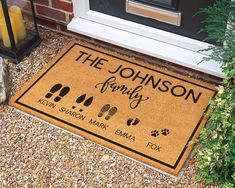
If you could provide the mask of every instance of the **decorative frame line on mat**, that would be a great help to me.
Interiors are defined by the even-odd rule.
[[[61,122],[79,130],[87,133],[97,137],[118,146],[130,151],[147,158],[155,162],[159,163],[172,169],[176,169],[190,142],[194,136],[198,129],[205,115],[205,114],[208,110],[209,105],[208,105],[200,119],[193,131],[182,151],[179,156],[174,165],[171,165],[166,163],[162,161],[149,156],[145,154],[113,141],[102,136],[96,134],[90,131],[68,122],[59,118],[53,116],[42,111],[22,103],[19,101],[34,85],[60,61],[73,47],[77,45],[98,52],[112,57],[120,60],[125,61],[131,64],[133,64],[152,71],[157,72],[182,81],[195,85],[208,90],[213,91],[215,92],[214,96],[216,95],[217,91],[213,89],[197,84],[175,76],[147,67],[143,65],[140,65],[131,61],[121,58],[111,54],[106,53],[90,47],[85,46],[76,42],[60,57],[36,80],[24,93],[15,100],[15,103],[25,107],[42,114],[46,116]]]

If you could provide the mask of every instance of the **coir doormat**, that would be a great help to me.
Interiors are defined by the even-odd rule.
[[[208,103],[215,93],[214,87],[208,84],[179,75],[169,71],[163,70],[155,66],[141,62],[92,46],[78,42],[72,42],[58,55],[14,97],[10,101],[11,105],[26,112],[74,133],[82,136],[135,159],[172,174],[177,175],[182,167],[192,148],[191,141],[198,136],[206,121],[205,112],[207,109]]]

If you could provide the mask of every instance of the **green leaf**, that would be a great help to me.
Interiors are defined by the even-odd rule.
[[[235,1],[225,0],[216,0],[214,5],[200,10],[197,14],[207,14],[207,18],[202,22],[206,25],[202,30],[208,33],[206,40],[211,40],[215,41],[217,45],[209,47],[203,51],[210,51],[211,55],[202,61],[208,61],[213,60],[221,62],[222,67],[225,78],[222,83],[223,88],[223,92],[219,92],[217,96],[210,102],[210,108],[208,114],[210,117],[209,126],[203,130],[198,141],[201,145],[195,148],[199,151],[195,151],[198,160],[196,164],[199,170],[198,173],[197,180],[205,182],[207,184],[215,183],[219,187],[229,188],[235,186]]]

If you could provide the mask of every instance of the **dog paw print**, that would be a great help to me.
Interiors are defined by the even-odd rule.
[[[161,134],[165,136],[169,135],[170,133],[168,129],[163,129],[162,131],[161,129]]]
[[[155,130],[154,130],[152,131],[151,132],[151,136],[155,137],[159,136],[159,131]]]

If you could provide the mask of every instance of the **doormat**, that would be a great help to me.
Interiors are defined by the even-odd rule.
[[[15,96],[11,98],[9,102],[12,106],[76,134],[84,137],[137,160],[172,174],[177,175],[184,164],[192,148],[191,142],[198,136],[206,121],[205,113],[209,102],[216,92],[213,86],[172,72],[161,69],[158,67],[134,60],[109,51],[79,42],[72,42],[65,48],[38,74]]]

